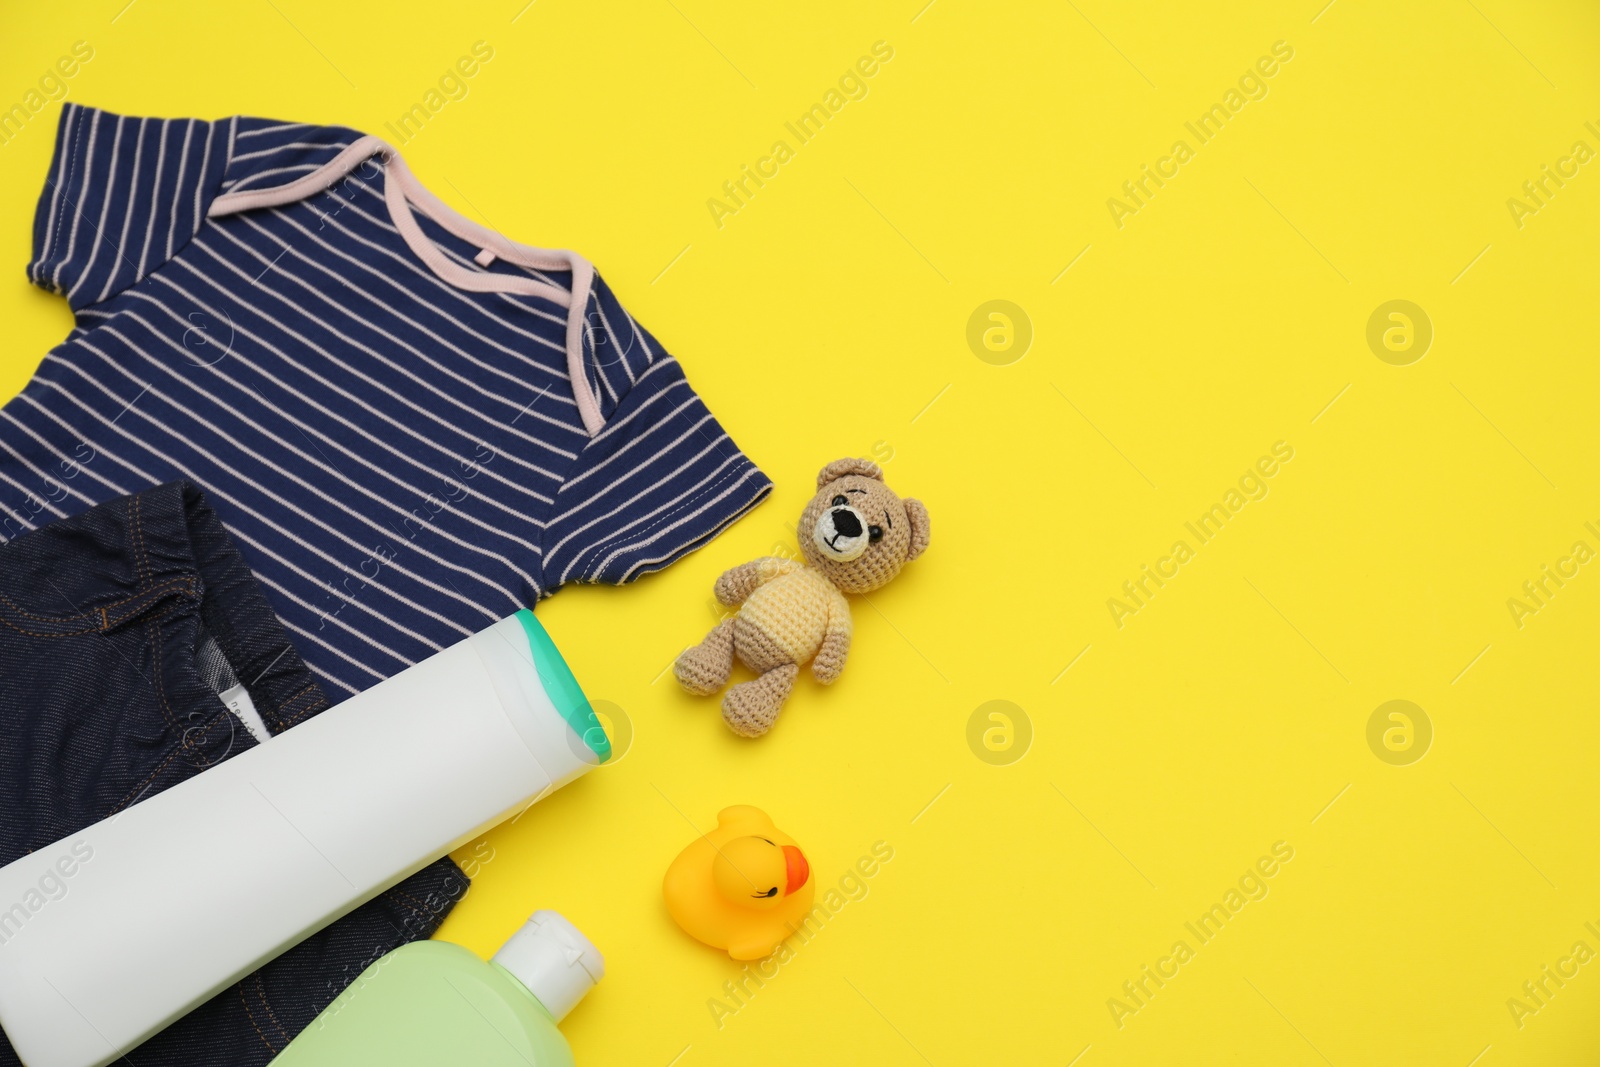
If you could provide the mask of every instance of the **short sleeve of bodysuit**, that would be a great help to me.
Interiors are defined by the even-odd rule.
[[[65,296],[75,311],[104,300],[140,280],[183,248],[198,230],[228,162],[231,124],[189,119],[132,118],[70,104],[63,108],[52,162],[34,219],[34,257],[27,270],[33,283]]]
[[[0,535],[5,538],[147,486],[186,478],[204,487],[307,661],[335,694],[354,693],[572,581],[624,583],[666,566],[706,542],[764,498],[772,487],[692,389],[680,363],[628,313],[592,264],[575,252],[524,245],[460,215],[422,184],[390,144],[344,127],[240,117],[218,120],[137,118],[67,103],[35,214],[30,280],[67,298],[78,324],[0,414]]]

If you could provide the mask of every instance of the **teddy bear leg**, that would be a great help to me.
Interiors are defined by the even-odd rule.
[[[741,683],[729,689],[722,703],[723,716],[727,724],[734,732],[746,737],[759,737],[772,727],[793,687],[799,671],[798,665],[789,663],[772,668],[753,681]]]
[[[732,619],[726,619],[712,630],[701,643],[682,652],[675,662],[673,668],[675,676],[684,689],[691,693],[702,696],[714,694],[725,686],[731,674],[734,654],[734,624]]]

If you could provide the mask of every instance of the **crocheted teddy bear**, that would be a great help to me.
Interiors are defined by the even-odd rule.
[[[851,613],[844,593],[868,593],[885,585],[929,546],[929,515],[920,500],[898,497],[883,481],[881,468],[866,459],[846,458],[827,464],[817,476],[818,491],[801,514],[798,531],[803,560],[775,557],[760,558],[724,572],[713,588],[719,603],[740,609],[676,659],[673,672],[683,688],[697,695],[712,695],[728,684],[735,656],[760,677],[729,688],[722,703],[723,717],[733,731],[747,737],[761,736],[774,724],[803,664],[810,660],[812,675],[822,684],[831,684],[843,670],[852,637]]]

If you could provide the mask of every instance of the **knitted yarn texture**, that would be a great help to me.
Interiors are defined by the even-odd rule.
[[[673,672],[687,692],[710,696],[727,686],[736,659],[760,676],[729,688],[722,702],[724,721],[740,736],[757,737],[772,729],[803,665],[809,662],[815,680],[830,685],[843,671],[852,639],[852,619],[845,593],[865,594],[886,585],[929,546],[929,515],[920,500],[899,497],[884,483],[880,467],[868,460],[848,458],[828,463],[817,476],[817,492],[803,511],[799,523],[801,560],[767,556],[727,570],[715,583],[717,601],[739,611],[721,622],[698,644],[679,655]]]

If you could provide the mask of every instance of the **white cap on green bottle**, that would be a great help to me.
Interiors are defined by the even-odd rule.
[[[604,975],[604,961],[598,949],[569,921],[555,911],[541,909],[494,954],[492,962],[502,967],[522,983],[559,1023]]]

